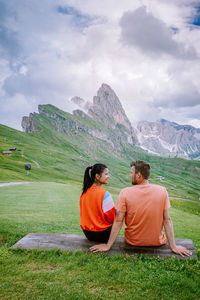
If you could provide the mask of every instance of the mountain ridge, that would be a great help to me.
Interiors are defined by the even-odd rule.
[[[157,154],[169,155],[186,158],[195,159],[200,159],[200,129],[194,127],[190,125],[181,125],[177,123],[168,121],[163,119],[161,119],[154,122],[142,121],[138,123],[137,128],[139,132],[138,137],[141,148],[146,149],[150,152]]]
[[[174,157],[179,157],[200,160],[200,130],[188,125],[182,125],[162,119],[155,122],[144,121],[140,121],[135,129],[132,125],[123,108],[119,99],[112,88],[104,82],[97,91],[97,95],[93,97],[93,103],[88,104],[84,99],[76,96],[71,99],[80,109],[74,110],[72,114],[63,111],[52,105],[39,105],[38,108],[39,115],[45,115],[51,118],[53,124],[59,132],[64,132],[67,134],[74,134],[78,135],[81,132],[85,132],[95,137],[104,140],[114,148],[123,150],[123,144],[127,144],[134,145],[154,155],[160,155]],[[35,115],[31,113],[28,117],[22,117],[22,127],[25,132],[33,132],[39,129],[34,123],[33,116]]]

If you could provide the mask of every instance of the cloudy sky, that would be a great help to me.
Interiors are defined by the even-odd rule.
[[[88,0],[0,0],[0,123],[16,128],[21,130],[21,117],[37,110],[38,104],[50,103],[70,113],[74,107],[70,101],[73,96],[79,96],[88,101],[92,101],[93,97],[103,82],[109,84],[118,96],[129,118],[134,125],[140,120],[146,120],[153,121],[162,118],[182,124],[190,124],[196,127],[200,127],[200,0]]]

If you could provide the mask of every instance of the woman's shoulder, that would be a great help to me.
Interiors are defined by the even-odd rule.
[[[101,187],[103,186],[92,186],[91,188],[90,186],[90,189],[89,193],[94,194],[92,193],[97,194],[103,196],[103,197],[108,194],[110,195],[110,193],[103,188]]]
[[[101,187],[103,186],[94,186],[93,185],[94,189],[98,190],[98,192],[107,193],[107,191],[103,188]]]
[[[91,186],[85,193],[80,196],[80,199],[81,201],[85,199],[101,199],[102,199],[102,201],[107,193],[105,189],[104,189],[100,186]]]
[[[104,193],[104,195],[107,191],[103,188],[101,186],[97,186],[93,185],[89,188],[88,189],[85,193],[85,194],[96,193],[96,192],[99,193]]]

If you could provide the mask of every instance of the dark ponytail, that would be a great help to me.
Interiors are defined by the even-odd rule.
[[[107,168],[107,166],[103,164],[95,164],[95,165],[87,167],[85,171],[83,183],[82,194],[86,192],[88,188],[90,188],[93,184],[94,183],[96,174],[97,174],[101,175],[105,168]]]

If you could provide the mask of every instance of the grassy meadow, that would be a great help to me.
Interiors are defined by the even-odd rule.
[[[9,247],[30,232],[51,233],[82,234],[79,224],[79,199],[84,171],[86,166],[99,162],[107,163],[110,173],[110,181],[107,187],[116,202],[120,189],[130,185],[129,172],[130,162],[137,159],[143,159],[151,164],[151,183],[163,185],[167,188],[171,202],[170,212],[174,225],[175,237],[192,239],[200,257],[200,200],[200,161],[195,161],[176,158],[166,158],[150,155],[138,148],[127,144],[121,145],[121,151],[114,149],[107,143],[84,132],[76,133],[70,132],[66,134],[56,131],[50,118],[34,114],[34,122],[41,130],[28,134],[0,124],[0,183],[9,182],[28,181],[28,184],[0,187],[0,299],[67,299],[71,300],[94,299],[200,299],[200,262],[190,259],[179,261],[174,259],[122,256],[109,257],[104,254],[95,255],[90,253],[63,251],[10,250]],[[11,156],[3,156],[2,151],[9,150],[10,146],[19,148],[23,151],[14,151]],[[24,163],[31,163],[32,167],[28,176],[24,168]],[[84,120],[89,128],[99,128],[95,123],[90,124],[91,120]],[[77,121],[75,116],[69,115],[71,121]],[[157,180],[158,175],[164,177],[162,181]],[[123,235],[123,229],[120,234]]]
[[[155,156],[151,156],[136,147],[128,145],[123,145],[123,151],[119,152],[103,141],[85,133],[78,136],[68,135],[57,132],[50,125],[48,118],[43,117],[43,122],[40,122],[40,126],[43,126],[40,132],[31,133],[29,134],[21,132],[0,124],[0,182],[17,181],[41,181],[62,183],[71,182],[82,182],[85,167],[98,162],[104,162],[108,167],[111,175],[110,182],[110,186],[121,188],[130,185],[130,180],[129,176],[130,170],[129,166],[131,161],[139,159],[145,160],[151,164],[151,183],[164,185],[168,191],[170,197],[179,197],[195,201],[199,201],[200,195],[200,161],[195,161],[176,158],[167,158]],[[14,151],[11,156],[3,156],[1,152],[7,150],[11,147],[21,148],[22,152]],[[28,176],[24,168],[24,163],[31,163],[32,168]],[[158,175],[165,178],[161,181],[157,180]]]
[[[174,259],[154,258],[145,257],[118,256],[109,257],[104,254],[95,255],[90,253],[63,251],[10,250],[8,248],[29,232],[51,233],[82,234],[79,224],[79,197],[81,190],[81,183],[69,182],[65,184],[49,182],[36,182],[14,186],[0,187],[0,299],[199,299],[200,295],[200,262],[190,259],[183,261],[178,261]],[[200,240],[198,228],[200,223],[200,206],[198,202],[194,202],[191,210],[187,210],[188,201],[173,199],[171,203],[170,213],[173,221],[176,238],[188,238],[192,239],[197,250],[200,251]],[[108,185],[106,189],[111,192],[115,201],[116,201],[119,190]],[[120,235],[124,235],[122,230]]]

